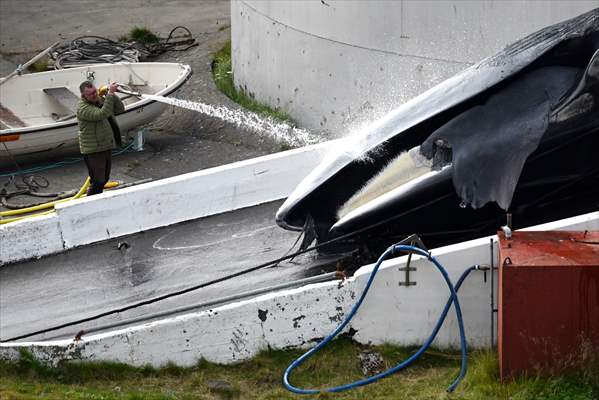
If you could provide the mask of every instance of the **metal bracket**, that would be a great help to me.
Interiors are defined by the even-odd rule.
[[[409,262],[408,260],[408,265],[405,267],[398,268],[399,271],[405,271],[405,281],[401,282],[402,281],[398,282],[399,287],[400,286],[412,286],[416,285],[416,281],[410,281],[410,271],[415,271],[418,269],[409,266]]]
[[[496,316],[497,318],[498,309],[495,302],[495,278],[494,280],[495,271],[499,271],[499,268],[495,266],[494,245],[494,241],[491,237],[489,246],[490,252],[490,284],[491,288],[490,293],[490,302],[491,336],[491,348],[495,350],[495,340],[496,342],[495,334]]]
[[[410,271],[416,271],[417,269],[410,266],[411,263],[412,253],[409,253],[407,262],[405,267],[401,267],[397,270],[405,272],[405,280],[402,282],[398,282],[398,286],[404,286],[408,287],[417,285],[415,281],[410,281]],[[427,251],[428,251],[417,234],[412,234],[397,244],[404,244],[408,243],[412,246],[419,245],[419,247]]]

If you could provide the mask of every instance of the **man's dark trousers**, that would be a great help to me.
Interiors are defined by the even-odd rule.
[[[109,179],[111,168],[111,150],[108,150],[100,152],[83,155],[91,181],[91,184],[87,191],[87,196],[89,196],[103,192],[103,188]]]

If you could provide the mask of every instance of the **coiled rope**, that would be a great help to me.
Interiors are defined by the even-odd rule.
[[[130,43],[120,43],[104,37],[96,36],[81,36],[66,44],[57,47],[51,54],[54,64],[55,69],[61,69],[91,64],[100,63],[133,62],[139,62],[141,54],[140,50]]]
[[[133,41],[128,43],[118,42],[105,37],[97,36],[85,36],[77,37],[69,43],[58,46],[49,54],[54,61],[54,69],[61,69],[97,63],[138,62],[143,59],[155,57],[168,51],[184,51],[198,45],[188,28],[180,25],[171,30],[167,38],[157,38],[155,42],[143,43]],[[181,40],[174,40],[176,31],[183,31],[182,35],[176,37]]]

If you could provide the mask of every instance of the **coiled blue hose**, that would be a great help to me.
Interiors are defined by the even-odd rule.
[[[479,267],[474,265],[464,271],[455,286],[451,282],[445,268],[428,252],[417,247],[406,245],[395,245],[390,247],[381,255],[373,269],[362,293],[343,322],[329,335],[316,346],[291,363],[285,371],[283,378],[284,385],[289,391],[299,394],[315,394],[323,392],[339,392],[361,386],[367,385],[401,370],[408,366],[422,355],[432,343],[439,331],[453,302],[455,307],[460,334],[461,352],[461,367],[459,375],[448,388],[447,392],[453,392],[465,375],[467,370],[467,346],[464,329],[461,310],[457,296],[457,292],[465,279],[471,271]],[[302,389],[289,384],[289,377],[292,371],[321,349],[338,334],[339,334],[354,316],[361,305],[367,293],[382,262],[389,256],[399,252],[411,252],[424,256],[436,266],[446,282],[451,294],[430,336],[420,348],[409,358],[386,371],[370,377],[339,386],[322,389]]]

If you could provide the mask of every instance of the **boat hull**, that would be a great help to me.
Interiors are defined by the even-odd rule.
[[[78,126],[72,102],[77,102],[78,83],[89,78],[98,86],[104,82],[111,81],[126,82],[139,92],[162,96],[169,96],[176,92],[190,77],[192,72],[188,65],[169,63],[119,63],[117,64],[99,64],[90,66],[18,76],[2,83],[1,107],[3,112],[2,121],[9,128],[0,130],[0,160],[18,156],[74,146],[78,144]],[[116,116],[116,120],[123,133],[150,122],[159,116],[168,106],[157,101],[142,97],[134,97],[120,94],[125,104],[125,111]],[[57,99],[48,94],[47,90],[62,90],[71,104],[67,107]],[[66,115],[56,120],[58,115]]]
[[[18,135],[18,140],[6,141],[0,149],[0,158],[7,158],[20,155],[31,154],[69,147],[78,145],[78,123],[76,121],[65,124],[60,124],[40,130],[34,127],[30,130],[11,134]],[[125,111],[123,114],[116,116],[116,120],[122,132],[126,132],[156,119],[167,107],[167,105],[154,101],[138,108]]]

